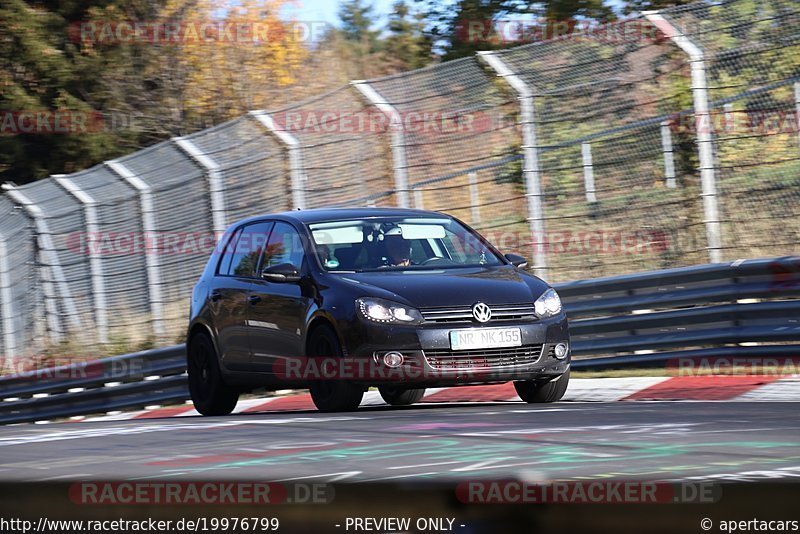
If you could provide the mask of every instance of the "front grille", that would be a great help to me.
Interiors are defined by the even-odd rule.
[[[445,307],[441,308],[424,308],[420,310],[426,323],[462,323],[475,321],[474,319],[471,307]],[[490,322],[508,321],[515,320],[535,320],[537,318],[533,304],[505,304],[503,305],[489,305],[492,315]]]
[[[448,349],[426,350],[424,356],[429,365],[435,370],[491,369],[506,368],[536,363],[540,358],[542,350],[542,345],[524,345],[519,347],[512,347],[474,350],[456,351]]]

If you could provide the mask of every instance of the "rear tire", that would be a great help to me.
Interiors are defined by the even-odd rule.
[[[549,403],[558,401],[563,397],[568,387],[570,376],[570,369],[555,379],[545,383],[534,381],[515,381],[514,386],[519,397],[527,403]]]
[[[239,394],[237,390],[226,385],[220,369],[216,351],[209,336],[203,333],[192,336],[188,346],[187,355],[187,367],[190,396],[196,410],[204,416],[217,416],[230,414],[238,403]]]
[[[357,409],[361,402],[364,392],[362,387],[344,380],[325,380],[312,383],[310,390],[312,400],[319,411],[324,412],[334,412],[353,411]],[[329,358],[343,358],[343,353],[338,338],[334,330],[329,325],[321,325],[312,331],[309,341],[307,353],[308,357]]]
[[[378,387],[381,396],[386,403],[393,406],[401,406],[410,405],[420,401],[424,396],[426,389],[424,388],[413,389],[390,387]]]

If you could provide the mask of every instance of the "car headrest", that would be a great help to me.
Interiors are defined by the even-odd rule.
[[[357,243],[348,248],[340,248],[335,251],[334,255],[339,262],[341,269],[349,270],[354,268],[356,260],[363,249],[363,244]]]

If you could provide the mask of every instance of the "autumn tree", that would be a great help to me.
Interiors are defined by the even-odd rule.
[[[58,110],[63,116],[71,112],[77,117],[100,117],[90,128],[73,132],[48,134],[44,127],[28,132],[15,132],[12,125],[6,124],[0,136],[0,179],[23,183],[55,173],[76,171],[102,160],[125,152],[131,144],[136,145],[136,134],[124,128],[112,131],[113,111],[119,108],[126,95],[111,95],[104,90],[102,80],[117,73],[115,67],[121,60],[117,49],[85,48],[73,31],[89,18],[94,10],[110,9],[140,17],[148,17],[159,7],[157,2],[129,0],[124,1],[76,0],[69,2],[32,2],[21,0],[4,0],[0,5],[0,111],[5,121],[23,113],[48,117]]]
[[[536,1],[514,0],[458,0],[451,4],[444,4],[436,0],[414,0],[424,8],[429,31],[433,38],[440,42],[444,59],[452,59],[471,55],[480,50],[504,48],[521,44],[522,42],[497,38],[493,24],[504,19],[519,21],[530,20],[538,24],[544,22],[573,22],[578,19],[605,22],[615,19],[615,13],[608,0],[548,0]],[[483,28],[477,32],[471,31],[471,24],[477,24]]]
[[[380,31],[375,28],[376,22],[373,7],[362,0],[345,0],[341,5],[338,12],[341,27],[330,33],[326,45],[336,53],[345,63],[350,78],[368,78],[376,73],[375,65],[382,60],[378,55],[378,39]]]
[[[165,0],[161,3],[147,0],[76,0],[68,3],[7,0],[0,5],[0,110],[8,113],[70,111],[101,119],[91,129],[72,136],[41,133],[0,135],[0,178],[22,183],[51,174],[74,172],[169,137],[189,133],[255,109],[273,107],[277,101],[291,99],[291,88],[309,51],[307,44],[316,29],[281,18],[280,11],[286,0],[243,0],[234,4],[211,0]],[[120,30],[138,23],[149,30],[138,35]],[[163,29],[170,24],[175,31],[170,38]]]
[[[386,58],[387,70],[395,72],[423,67],[431,63],[433,43],[431,37],[425,33],[425,25],[424,14],[420,12],[414,13],[408,3],[403,0],[397,0],[393,5],[387,26],[388,35],[384,38],[382,49]]]
[[[158,47],[166,52],[156,64],[157,87],[164,90],[162,106],[175,120],[173,133],[181,133],[212,125],[245,113],[250,110],[273,107],[277,98],[296,82],[299,69],[308,52],[307,44],[316,30],[307,23],[281,20],[280,11],[286,0],[241,0],[234,5],[226,2],[211,0],[188,2],[184,0],[170,0],[161,15],[161,21],[178,21],[187,32],[178,44],[164,43]],[[190,29],[197,29],[207,22],[216,23],[216,28],[207,36],[194,34]]]

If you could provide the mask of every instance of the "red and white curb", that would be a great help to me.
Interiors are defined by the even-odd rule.
[[[563,401],[584,402],[644,401],[800,401],[800,375],[784,376],[735,376],[643,377],[572,379]],[[435,388],[428,389],[422,403],[495,402],[519,401],[512,383],[494,385]],[[240,400],[233,413],[259,413],[316,410],[308,393],[298,393],[290,395]],[[189,402],[183,405],[160,407],[141,411],[114,413],[102,416],[72,418],[73,421],[103,421],[195,416],[199,415]],[[385,404],[377,391],[368,391],[364,396],[361,406],[379,406]]]

